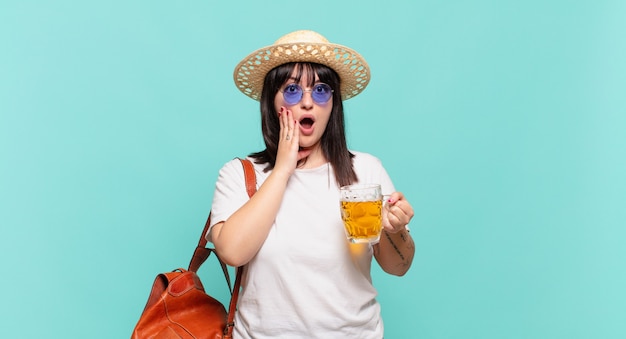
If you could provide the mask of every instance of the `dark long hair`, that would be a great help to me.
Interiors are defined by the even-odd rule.
[[[295,68],[296,82],[299,82],[304,73],[309,82],[308,86],[313,86],[317,75],[320,81],[329,85],[333,90],[333,106],[327,126],[321,138],[321,147],[323,154],[333,167],[335,178],[339,186],[349,185],[357,181],[357,176],[353,168],[352,160],[353,154],[349,152],[346,139],[343,106],[341,98],[340,78],[334,70],[326,66],[315,63],[286,63],[273,69],[265,76],[260,102],[262,132],[266,148],[262,151],[250,154],[257,164],[267,164],[263,171],[267,172],[275,167],[279,138],[280,127],[277,113],[274,106],[274,98],[280,89],[291,76]]]

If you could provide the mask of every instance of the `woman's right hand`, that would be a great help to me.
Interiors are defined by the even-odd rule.
[[[280,131],[279,136],[278,148],[275,165],[273,171],[285,174],[289,177],[294,172],[300,158],[298,150],[299,150],[299,145],[300,129],[299,122],[294,119],[292,112],[284,107],[281,107],[279,114]]]
[[[309,155],[312,151],[299,149],[300,126],[294,117],[292,112],[282,106],[279,115],[280,129],[278,147],[275,166],[271,173],[261,185],[256,193],[240,208],[225,221],[214,225],[211,234],[211,239],[222,260],[230,266],[240,266],[249,262],[258,252],[266,238],[279,210],[289,178],[295,171],[299,160]]]
[[[214,226],[211,232],[212,241],[217,251],[224,262],[232,266],[240,266],[249,262],[258,252],[265,240],[275,220],[283,198],[289,178],[294,173],[299,161],[312,154],[312,149],[300,148],[299,144],[300,134],[300,124],[294,117],[292,112],[284,107],[281,107],[279,114],[280,129],[276,162],[272,171],[253,196],[239,209],[235,212],[225,221]]]

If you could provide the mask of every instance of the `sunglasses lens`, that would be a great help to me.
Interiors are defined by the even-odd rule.
[[[312,90],[310,90],[312,98],[316,103],[321,104],[325,104],[331,99],[333,91],[329,85],[322,83],[315,85]],[[290,84],[285,87],[283,91],[283,97],[285,101],[288,105],[294,105],[300,102],[303,96],[303,90],[299,85],[295,84]]]
[[[332,90],[329,85],[325,84],[318,84],[314,86],[314,87],[311,94],[314,101],[321,104],[328,102],[332,96]]]
[[[301,99],[302,97],[302,92],[303,94],[301,87],[296,84],[291,84],[287,86],[286,86],[283,92],[283,96],[286,103],[290,105],[294,105],[298,103]]]

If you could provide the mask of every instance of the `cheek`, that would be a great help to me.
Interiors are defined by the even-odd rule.
[[[331,113],[331,109],[329,109],[326,111],[325,109],[322,123],[324,124],[324,128],[325,130],[329,122]]]
[[[280,107],[283,106],[283,100],[282,96],[279,96],[280,92],[275,96],[273,103],[274,103],[274,108],[276,112],[280,112]]]

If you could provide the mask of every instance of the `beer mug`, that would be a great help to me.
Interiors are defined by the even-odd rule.
[[[341,214],[347,238],[351,243],[376,243],[379,241],[382,229],[382,219],[383,197],[380,184],[365,184],[363,185],[351,185],[340,187],[340,198]]]

